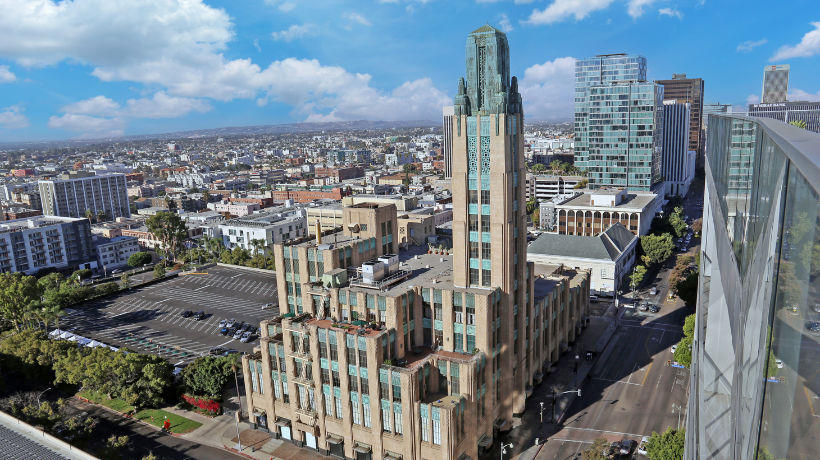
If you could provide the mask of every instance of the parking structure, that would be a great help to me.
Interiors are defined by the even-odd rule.
[[[198,274],[181,275],[173,279],[144,287],[137,287],[120,294],[84,303],[74,307],[59,321],[61,329],[111,345],[162,356],[173,364],[187,363],[217,347],[249,353],[259,343],[258,335],[246,344],[220,333],[219,321],[233,319],[258,327],[261,320],[279,315],[278,308],[262,309],[266,304],[277,302],[275,274],[225,267],[211,267]],[[200,321],[192,316],[185,318],[181,314],[188,310],[193,312],[204,311],[205,315]]]

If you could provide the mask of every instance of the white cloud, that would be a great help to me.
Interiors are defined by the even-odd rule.
[[[574,84],[575,58],[569,57],[564,57],[534,65],[525,70],[524,78],[520,80],[519,87],[524,103],[524,111],[527,116],[535,119],[562,118],[572,117],[574,112]]]
[[[792,101],[801,101],[816,102],[820,102],[820,92],[815,94],[809,93],[799,89],[794,88],[792,92],[787,95],[787,100]]]
[[[228,101],[238,98],[250,99],[262,104],[269,101],[293,106],[292,115],[301,119],[332,116],[338,119],[405,119],[409,117],[435,120],[440,117],[441,106],[453,103],[446,93],[435,88],[430,80],[423,78],[408,82],[395,89],[373,87],[370,75],[351,72],[342,67],[322,65],[318,60],[289,58],[260,65],[249,58],[229,59],[225,54],[228,44],[234,37],[233,25],[226,11],[207,6],[200,0],[145,2],[141,0],[89,0],[54,3],[50,0],[0,0],[0,58],[13,59],[24,65],[49,65],[65,61],[85,64],[93,68],[92,74],[104,82],[135,82],[137,89],[151,88],[156,94],[143,100],[115,108],[104,97],[94,102],[108,109],[107,115],[68,112],[51,120],[49,125],[82,132],[110,132],[124,129],[128,119],[139,116],[170,116],[209,109],[210,105],[202,99]],[[412,1],[406,4],[420,5],[425,1]]]
[[[275,41],[283,40],[289,42],[297,38],[314,35],[313,28],[314,28],[313,24],[305,23],[306,24],[299,25],[295,24],[290,26],[288,29],[277,32],[273,32],[271,35]]]
[[[60,109],[64,113],[79,115],[92,115],[110,117],[148,118],[175,118],[193,111],[200,112],[210,111],[211,107],[209,103],[201,99],[197,99],[169,96],[164,91],[159,91],[151,98],[130,99],[126,103],[126,107],[121,107],[120,104],[102,95],[80,101],[65,106]]]
[[[104,96],[100,95],[95,97],[79,101],[65,106],[61,108],[61,111],[74,114],[95,115],[112,114],[120,109],[120,105],[116,102]]]
[[[746,103],[749,104],[756,104],[760,103],[760,98],[758,95],[752,94],[746,98]]]
[[[737,47],[736,52],[750,52],[756,47],[761,46],[767,43],[767,39],[764,39],[756,41],[747,41],[740,43]]]
[[[348,30],[351,30],[355,24],[366,26],[372,26],[372,23],[365,18],[365,17],[360,14],[351,12],[347,12],[342,15],[342,17],[349,20],[351,22],[344,27]]]
[[[20,129],[28,127],[30,124],[28,118],[20,112],[23,110],[18,106],[13,106],[4,109],[0,109],[0,128],[11,129]]]
[[[502,31],[506,33],[510,32],[514,29],[510,22],[508,16],[503,13],[498,16],[499,20],[499,25]]]
[[[582,20],[594,12],[607,9],[616,0],[553,0],[553,2],[543,10],[534,9],[529,18],[521,23],[532,25],[545,25],[557,23],[572,18],[576,21]],[[659,0],[623,0],[626,4],[628,14],[634,19],[636,19],[644,14],[646,8],[657,2]],[[667,9],[671,13],[681,14],[669,8],[661,9],[661,14],[666,14],[662,12]],[[530,3],[532,0],[516,0],[516,3]]]
[[[683,16],[681,12],[677,10],[670,8],[661,8],[663,9],[659,9],[659,15],[666,15],[672,17],[676,17],[681,20]]]
[[[294,9],[296,5],[295,3],[291,2],[287,2],[280,4],[278,7],[280,11],[284,12],[288,12]]]
[[[17,77],[9,70],[9,66],[0,66],[0,83],[6,83],[16,81]]]
[[[122,137],[127,124],[126,120],[119,118],[107,118],[78,114],[66,113],[60,117],[54,116],[50,117],[47,126],[53,129],[61,129],[76,132],[83,133],[83,138],[112,137]]]
[[[535,9],[524,23],[532,25],[540,25],[551,24],[563,21],[571,17],[578,21],[583,19],[594,11],[606,9],[615,0],[555,0],[548,7],[542,10]]]
[[[515,0],[514,3],[517,4],[527,4],[532,3],[537,0]]]
[[[771,62],[798,57],[809,57],[820,53],[820,22],[811,22],[815,29],[805,34],[800,43],[794,46],[787,45],[780,48],[769,60]]]
[[[259,41],[258,39],[254,39],[253,42],[254,47],[260,52],[262,51],[260,45],[259,46]]]

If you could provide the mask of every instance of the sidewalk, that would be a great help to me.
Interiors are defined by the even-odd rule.
[[[237,426],[232,426],[225,430],[221,438],[221,442],[224,448],[252,459],[269,460],[326,460],[327,457],[309,449],[301,448],[287,441],[273,439],[267,432],[250,429],[247,423],[238,423],[239,437],[237,437]],[[241,449],[238,442],[241,438]]]

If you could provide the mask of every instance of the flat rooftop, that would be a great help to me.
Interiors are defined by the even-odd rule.
[[[361,237],[346,236],[341,232],[334,233],[322,236],[322,245],[330,245],[329,249],[346,246],[352,242],[363,241]],[[307,240],[294,244],[288,246],[294,247],[312,247],[316,246],[316,237],[312,236]]]
[[[591,198],[593,194],[597,195],[616,194],[617,191],[598,190],[588,193],[584,193],[576,196],[563,203],[555,206],[558,207],[579,207],[602,208],[631,209],[629,210],[643,210],[653,202],[658,195],[652,194],[628,194],[625,200],[614,206],[595,206],[591,204]]]

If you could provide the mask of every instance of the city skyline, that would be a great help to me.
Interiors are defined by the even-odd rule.
[[[639,54],[648,57],[648,80],[668,79],[677,72],[707,81],[704,99],[739,105],[760,101],[760,64],[793,64],[789,100],[820,100],[820,85],[811,78],[820,67],[819,22],[810,22],[818,7],[808,2],[795,7],[807,12],[808,22],[793,22],[786,11],[770,11],[764,19],[751,8],[739,10],[712,2],[684,6],[662,1],[599,2],[594,5],[573,0],[496,2],[377,1],[370,4],[343,2],[323,5],[271,0],[240,6],[217,2],[166,3],[162,6],[127,5],[103,6],[89,0],[62,4],[22,2],[7,5],[0,32],[0,137],[5,141],[45,140],[104,137],[235,126],[335,120],[438,120],[443,106],[452,105],[457,88],[451,83],[460,76],[457,53],[440,43],[452,42],[485,21],[505,31],[515,52],[511,74],[518,75],[528,120],[572,119],[574,60],[607,53]]]

